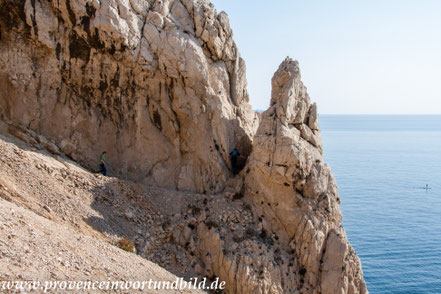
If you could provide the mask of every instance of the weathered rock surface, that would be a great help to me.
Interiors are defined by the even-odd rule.
[[[208,0],[93,0],[39,1],[0,0],[0,133],[11,135],[26,143],[11,143],[0,139],[0,196],[77,232],[114,244],[124,235],[134,241],[138,254],[159,264],[179,276],[219,278],[227,283],[227,293],[367,293],[359,260],[349,244],[342,226],[337,187],[329,167],[323,163],[317,108],[312,104],[300,79],[298,64],[290,59],[285,60],[273,76],[271,106],[259,119],[248,103],[244,62],[239,56],[226,13],[217,13]],[[68,160],[66,156],[90,169],[96,169],[98,154],[107,149],[112,178],[94,175]],[[241,174],[235,177],[229,172],[229,152],[235,146],[248,160]]]
[[[62,227],[70,227],[78,235],[85,235],[116,245],[121,237],[126,237],[133,241],[139,255],[154,262],[175,274],[187,279],[197,277],[220,278],[226,282],[227,293],[314,293],[309,287],[303,287],[306,273],[295,253],[277,231],[273,232],[267,226],[271,219],[265,214],[257,214],[258,210],[248,197],[242,194],[203,195],[148,186],[115,178],[92,174],[62,156],[52,155],[44,151],[45,147],[40,145],[41,150],[11,138],[0,136],[0,197],[35,213]],[[338,282],[342,257],[346,259],[346,267],[359,261],[355,256],[346,257],[340,254],[327,254],[322,265],[336,276],[328,275],[322,286],[322,292],[333,292]],[[328,240],[328,252],[335,252],[349,245],[332,235]],[[27,269],[17,266],[13,272],[18,275],[22,271],[25,277],[38,278]],[[27,142],[32,142],[32,133],[23,129],[21,137]],[[99,265],[95,265],[91,277],[102,270]],[[19,257],[20,249],[7,248]],[[72,245],[61,245],[68,253]],[[11,272],[0,265],[0,273]],[[42,268],[41,275],[48,274],[50,270]],[[78,256],[76,262],[89,262]],[[362,289],[355,289],[353,293],[363,293]],[[237,187],[242,182],[237,178]],[[38,252],[30,259],[38,257]],[[68,242],[75,244],[75,239]]]
[[[32,292],[43,293],[46,289],[48,293],[66,293],[66,288],[61,282],[55,287],[55,281],[100,281],[104,282],[100,291],[98,283],[94,284],[95,290],[84,288],[84,285],[78,284],[72,287],[79,287],[77,293],[108,293],[105,287],[120,289],[116,292],[122,292],[126,289],[133,291],[142,287],[142,293],[207,293],[201,290],[193,289],[174,290],[170,289],[161,289],[158,281],[172,283],[178,278],[157,265],[147,260],[90,237],[79,234],[71,229],[56,224],[32,212],[0,198],[0,221],[2,225],[0,229],[2,239],[0,243],[0,265],[2,281],[39,281],[41,284],[33,290],[25,286],[23,291],[16,287],[13,283],[5,285],[2,291],[7,290],[3,293],[27,293]],[[124,283],[117,286],[105,285],[109,280]],[[148,284],[150,280],[157,282],[157,286],[153,283]],[[45,284],[45,280],[53,283]],[[139,285],[135,282],[139,280]],[[144,287],[141,282],[145,282]]]
[[[323,161],[316,106],[311,104],[305,88],[300,79],[300,72],[297,62],[287,58],[279,67],[272,79],[272,95],[270,108],[262,114],[261,122],[254,138],[253,149],[245,172],[247,197],[252,203],[257,215],[261,215],[263,222],[263,228],[277,235],[284,250],[292,253],[290,257],[299,270],[293,274],[282,275],[274,282],[279,283],[295,280],[301,293],[365,293],[366,289],[361,270],[360,262],[354,251],[350,246],[341,223],[342,216],[338,206],[340,201],[335,180],[328,166]]]
[[[226,282],[227,293],[284,293],[296,289],[296,281],[291,281],[283,288],[274,281],[285,272],[295,272],[299,270],[290,260],[290,254],[281,249],[277,235],[264,231],[261,222],[254,217],[251,206],[245,202],[242,194],[216,195],[203,195],[148,186],[115,178],[92,174],[65,158],[51,154],[10,138],[6,138],[0,135],[0,197],[41,216],[62,228],[69,227],[73,235],[84,235],[116,245],[122,236],[133,241],[139,255],[154,262],[177,275],[188,279],[196,277],[220,278]],[[0,274],[10,272],[9,279],[20,275],[20,269],[27,278],[40,278],[26,268],[17,266],[11,272],[7,267],[0,264]],[[103,270],[96,264],[93,272],[89,270],[91,277]],[[72,238],[69,246],[61,245],[67,248],[66,253],[78,242]],[[7,248],[17,256],[21,254],[20,249]],[[84,263],[90,262],[85,258],[78,257],[75,262]],[[37,258],[38,254],[32,247],[29,252],[34,252],[30,259]],[[50,274],[50,269],[42,268],[41,275]],[[28,141],[33,140],[26,134],[21,136]],[[37,226],[39,221],[31,220],[29,222]],[[80,270],[71,273],[80,276]],[[40,240],[40,244],[44,244],[48,240]]]
[[[83,216],[78,212],[70,215],[62,214],[61,207],[53,205],[54,199],[46,198],[38,198],[38,192],[32,190],[37,182],[30,180],[26,183],[31,186],[30,195],[23,185],[18,186],[14,185],[14,173],[7,177],[3,172],[9,169],[5,164],[12,166],[17,163],[27,163],[30,167],[25,173],[29,176],[21,176],[19,180],[30,179],[38,173],[42,178],[49,170],[56,174],[60,167],[64,169],[74,166],[70,164],[63,165],[63,161],[50,160],[42,153],[29,162],[31,151],[24,151],[18,148],[11,148],[11,144],[6,144],[0,136],[2,155],[0,178],[0,274],[2,281],[37,281],[42,283],[32,291],[23,284],[25,290],[16,287],[13,282],[6,284],[2,284],[2,293],[43,293],[46,289],[48,293],[67,293],[62,284],[54,285],[55,281],[103,281],[105,288],[108,281],[121,282],[130,282],[126,285],[138,289],[142,286],[131,283],[136,281],[145,282],[142,293],[206,293],[202,290],[186,289],[177,290],[156,288],[154,284],[148,284],[149,280],[173,283],[177,277],[155,264],[134,254],[126,252],[96,237],[99,233],[90,234],[92,230],[85,234],[79,231],[79,224],[71,220]],[[84,288],[79,284],[76,293],[108,293],[110,290],[100,289],[95,284],[95,290]],[[57,187],[62,189],[62,185],[54,185],[46,190],[49,194],[58,192]],[[117,293],[124,292],[126,286],[119,284]],[[79,207],[81,199],[76,199],[77,203],[67,200]],[[43,206],[43,200],[48,200],[53,202]],[[11,152],[16,156],[12,157],[6,153]],[[46,285],[45,280],[53,283]],[[81,169],[77,167],[77,175]]]
[[[245,65],[232,38],[232,33],[226,13],[218,13],[208,1],[183,0],[81,1],[77,0],[61,1],[24,1],[2,0],[0,4],[1,19],[0,60],[0,116],[20,124],[51,139],[61,151],[90,169],[97,169],[97,158],[103,150],[107,150],[111,164],[110,174],[160,186],[200,192],[218,192],[223,190],[229,177],[228,166],[228,152],[237,145],[245,155],[249,153],[253,134],[257,125],[257,118],[248,102],[246,87]]]

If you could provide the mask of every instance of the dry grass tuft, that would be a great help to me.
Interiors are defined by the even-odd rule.
[[[134,253],[135,251],[135,246],[133,242],[125,237],[124,237],[119,240],[119,244],[118,244],[120,248],[126,251]]]

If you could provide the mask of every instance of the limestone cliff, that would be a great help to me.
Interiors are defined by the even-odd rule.
[[[0,132],[11,134],[29,144],[72,159],[92,170],[97,168],[97,159],[101,151],[107,150],[111,169],[109,174],[120,178],[94,195],[81,191],[97,201],[124,202],[122,186],[132,185],[137,201],[126,215],[132,221],[124,227],[146,225],[139,230],[138,254],[155,261],[177,275],[217,277],[227,282],[227,293],[367,293],[359,260],[349,243],[342,227],[336,183],[329,168],[323,161],[317,111],[300,79],[298,64],[288,58],[282,63],[272,79],[271,107],[258,118],[249,105],[246,87],[245,65],[232,38],[232,33],[226,13],[218,13],[207,0],[65,0],[0,0]],[[229,152],[235,146],[248,159],[242,172],[235,178],[229,171]],[[168,190],[150,195],[153,188],[138,187],[139,183],[199,193],[186,195]],[[154,223],[143,224],[142,219],[151,221],[146,211],[156,211]],[[93,177],[83,172],[71,175],[73,180]],[[118,214],[109,222],[119,227],[122,220]],[[134,180],[138,184],[126,183],[120,179]],[[13,182],[20,183],[20,174]],[[72,193],[79,189],[72,184]]]
[[[279,67],[272,79],[272,95],[270,108],[262,114],[262,120],[254,138],[253,149],[246,171],[246,182],[247,196],[252,203],[257,215],[261,216],[264,229],[277,234],[284,249],[291,252],[293,261],[298,267],[300,275],[297,280],[306,293],[312,292],[329,293],[364,293],[366,289],[362,276],[360,261],[349,244],[341,223],[342,216],[338,206],[340,201],[335,180],[329,167],[323,161],[316,105],[311,103],[306,89],[300,79],[300,72],[297,62],[287,58]]]
[[[244,154],[249,153],[254,130],[258,121],[248,102],[244,64],[233,40],[228,18],[225,13],[218,14],[208,1],[177,0],[85,1],[78,0],[60,1],[24,1],[2,0],[0,4],[1,21],[0,62],[0,113],[3,118],[16,122],[50,138],[66,154],[91,169],[97,168],[97,156],[106,149],[111,160],[111,174],[147,183],[168,187],[201,192],[218,192],[224,190],[228,177],[228,152],[235,146],[240,146]]]

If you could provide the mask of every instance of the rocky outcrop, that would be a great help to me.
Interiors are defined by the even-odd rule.
[[[256,210],[248,197],[239,193],[234,194],[206,195],[147,186],[137,183],[90,173],[62,156],[56,155],[34,148],[33,134],[20,129],[20,137],[29,143],[25,144],[13,138],[6,138],[0,135],[0,197],[45,218],[45,226],[59,232],[68,242],[59,243],[66,256],[78,256],[72,261],[64,255],[61,260],[66,264],[58,269],[64,274],[80,277],[82,271],[90,273],[90,278],[103,272],[102,266],[89,259],[102,260],[102,264],[107,264],[106,258],[97,258],[93,246],[98,238],[101,242],[100,248],[106,247],[102,241],[116,246],[123,236],[135,242],[137,254],[156,263],[171,272],[188,280],[195,277],[213,279],[217,277],[226,282],[227,293],[315,293],[310,288],[304,287],[306,271],[299,263],[295,253],[280,236],[280,232],[272,232],[266,226],[268,216],[256,214]],[[16,230],[17,241],[13,247],[3,247],[8,254],[21,257],[21,247],[28,251],[27,260],[50,263],[51,267],[41,266],[39,274],[34,273],[35,267],[27,267],[18,262],[12,271],[0,263],[0,272],[9,272],[11,279],[21,274],[29,279],[40,279],[51,274],[58,264],[57,259],[47,257],[48,249],[43,255],[33,246],[28,248],[17,240],[27,238],[22,231]],[[330,275],[322,288],[322,292],[335,290],[334,285],[338,285],[338,276]],[[342,256],[331,254],[322,265],[332,268],[337,264],[337,272]],[[45,248],[52,245],[49,238],[39,235],[35,240]],[[37,230],[41,222],[37,219],[30,219],[25,222]],[[108,253],[115,250],[109,246],[104,250],[110,259],[120,257]],[[333,243],[328,247],[347,246],[331,238]],[[109,274],[116,279],[125,277],[123,272]],[[79,254],[77,248],[92,253],[86,257]],[[83,248],[85,239],[93,247],[89,250]],[[80,265],[79,269],[71,269],[68,265],[74,263]],[[128,256],[123,256],[128,262],[135,259]],[[356,263],[355,259],[347,260],[347,264]],[[57,273],[56,278],[60,279],[64,276]],[[70,228],[70,233],[64,233],[66,228]],[[354,293],[364,293],[357,288]],[[40,142],[46,142],[40,135]],[[78,239],[71,236],[84,236]],[[138,271],[146,268],[140,267]]]
[[[282,63],[272,79],[272,95],[270,108],[258,117],[248,103],[244,62],[239,55],[226,14],[217,12],[207,0],[65,0],[2,0],[0,8],[0,133],[9,134],[37,148],[51,151],[62,164],[49,160],[53,165],[34,163],[42,155],[31,153],[26,158],[32,169],[31,176],[19,168],[24,163],[14,157],[27,153],[13,147],[7,155],[10,160],[2,164],[15,187],[28,193],[5,194],[9,200],[34,207],[37,212],[111,242],[124,233],[134,240],[139,255],[155,261],[174,273],[187,278],[195,276],[217,277],[226,282],[228,293],[367,293],[359,260],[349,244],[342,226],[337,187],[329,167],[323,163],[322,150],[316,105],[311,103],[301,80],[297,62],[287,59]],[[66,162],[66,155],[89,169],[96,169],[98,154],[107,149],[111,175],[119,178],[95,176]],[[236,146],[247,160],[242,172],[235,178],[229,171],[229,151]],[[62,193],[79,197],[57,199]],[[35,195],[36,200],[26,201],[28,195]],[[65,215],[77,215],[69,220]]]
[[[282,273],[294,270],[294,265],[290,260],[289,253],[281,250],[275,235],[264,231],[260,222],[254,219],[251,206],[243,201],[243,195],[238,194],[226,195],[205,195],[141,185],[137,183],[90,173],[65,158],[34,148],[33,134],[21,130],[21,138],[30,143],[24,144],[16,139],[0,136],[0,197],[44,217],[48,227],[71,228],[71,235],[85,235],[115,245],[122,236],[133,241],[137,249],[137,254],[156,263],[177,275],[188,279],[196,277],[219,278],[226,282],[228,293],[287,293],[296,288],[296,280],[291,281],[283,287],[273,279],[280,278]],[[72,246],[82,248],[83,243],[66,237],[69,241],[69,253]],[[101,268],[94,264],[93,269],[86,267],[91,276],[102,272]],[[30,279],[39,277],[23,266],[21,271]],[[33,247],[29,250],[32,254],[31,260],[39,256]],[[29,224],[38,228],[39,220],[30,220]],[[50,269],[42,267],[41,275],[50,274]],[[7,252],[15,252],[18,256],[21,251],[8,247]],[[0,273],[6,271],[6,267],[0,263]],[[13,272],[18,276],[20,268],[18,264]],[[88,263],[87,257],[76,261]],[[40,243],[46,244],[45,238]],[[134,260],[126,257],[129,262]]]
[[[63,152],[90,169],[97,169],[97,158],[103,150],[107,150],[112,175],[176,189],[211,193],[222,191],[229,177],[228,166],[228,153],[237,145],[246,156],[251,150],[251,140],[257,126],[257,118],[248,102],[246,87],[245,65],[232,38],[232,31],[225,13],[218,14],[208,1],[183,0],[87,1],[36,1],[30,0],[22,1],[6,0],[0,2],[1,19],[0,60],[0,116],[5,120],[10,120],[47,137]]]
[[[279,276],[280,282],[295,279],[301,293],[365,293],[366,289],[361,270],[360,261],[349,244],[341,224],[342,216],[338,206],[340,201],[335,180],[329,167],[323,161],[316,105],[311,104],[305,88],[300,79],[300,72],[297,62],[287,58],[279,67],[272,79],[271,107],[263,113],[261,122],[254,140],[252,153],[245,171],[247,198],[252,202],[255,213],[261,217],[264,229],[277,235],[284,250],[291,253],[290,258],[297,268],[297,272]]]

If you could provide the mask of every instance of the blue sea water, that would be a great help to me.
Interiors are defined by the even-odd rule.
[[[386,115],[320,115],[320,121],[324,150],[325,161],[330,164],[338,184],[344,225],[350,242],[361,260],[365,279],[370,293],[441,293],[441,115],[424,116]],[[428,183],[430,190],[423,189]]]

